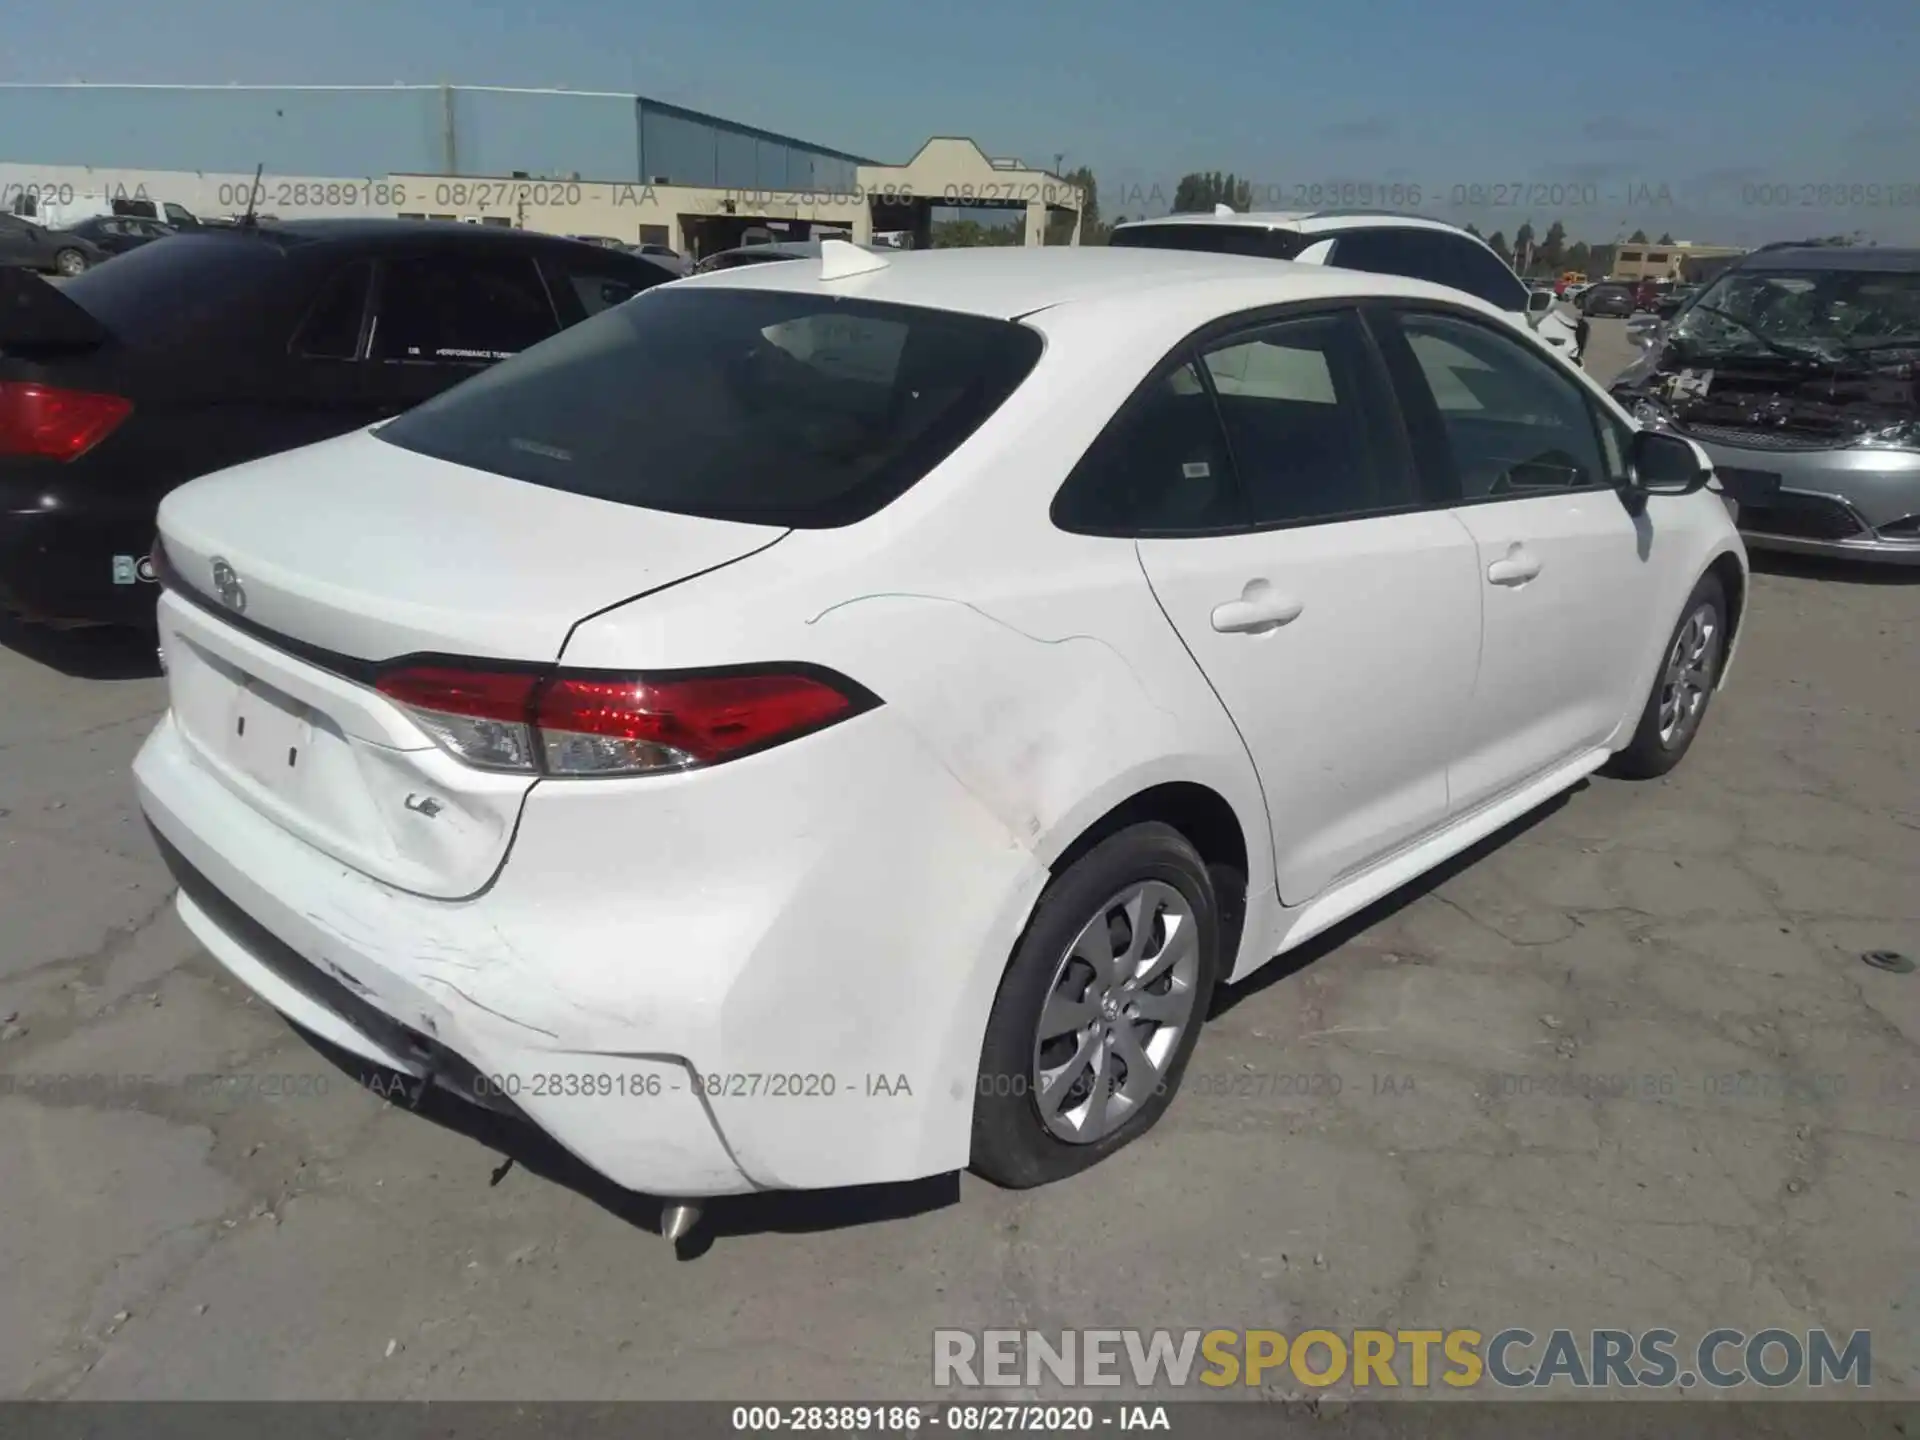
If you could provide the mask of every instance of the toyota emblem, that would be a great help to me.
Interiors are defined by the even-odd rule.
[[[240,578],[228,561],[216,556],[212,561],[212,580],[221,600],[227,607],[243,613],[246,608],[246,594]]]

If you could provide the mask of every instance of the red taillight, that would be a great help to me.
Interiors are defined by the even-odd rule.
[[[132,408],[131,402],[120,396],[69,390],[36,383],[0,382],[0,454],[70,461],[85,453],[122,423]]]
[[[380,691],[406,706],[435,739],[457,757],[482,767],[566,776],[630,775],[710,765],[808,733],[855,714],[875,703],[863,690],[825,672],[797,669],[650,677],[571,673],[544,675],[420,666],[395,672],[377,681]]]

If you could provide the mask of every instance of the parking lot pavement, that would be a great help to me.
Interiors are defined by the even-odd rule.
[[[1876,1391],[1912,1383],[1920,1362],[1920,978],[1867,968],[1866,949],[1920,950],[1920,761],[1914,664],[1920,588],[1892,577],[1797,569],[1758,574],[1736,671],[1686,765],[1662,783],[1595,782],[1230,995],[1203,1037],[1182,1095],[1159,1130],[1076,1181],[1019,1195],[958,1181],[716,1206],[688,1259],[649,1232],[650,1206],[597,1188],[553,1155],[431,1096],[421,1114],[356,1082],[238,990],[182,931],[130,794],[127,767],[163,696],[142,644],[0,634],[0,1073],[0,1394],[81,1397],[927,1397],[934,1327],[1204,1326],[1667,1327],[1694,1337],[1713,1326],[1871,1329]]]

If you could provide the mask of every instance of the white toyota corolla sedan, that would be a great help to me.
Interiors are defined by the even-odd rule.
[[[736,269],[650,291],[377,428],[201,478],[162,505],[160,628],[172,703],[136,762],[141,802],[180,881],[179,913],[220,963],[303,1028],[363,1057],[524,1116],[619,1185],[682,1200],[758,1190],[904,1180],[968,1166],[1013,1187],[1070,1176],[1149,1130],[1173,1099],[1212,994],[1601,768],[1641,778],[1668,771],[1693,743],[1739,632],[1747,563],[1701,450],[1648,431],[1501,313],[1456,291],[1395,277],[1250,258],[1141,249],[990,249],[887,256],[829,243],[820,259]]]

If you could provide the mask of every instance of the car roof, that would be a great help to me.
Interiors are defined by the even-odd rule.
[[[821,277],[821,266],[803,263],[742,266],[700,274],[673,287],[677,290],[710,287],[793,291],[949,310],[1009,320],[1065,304],[1095,301],[1125,301],[1235,283],[1256,285],[1262,293],[1250,305],[1349,296],[1395,296],[1445,299],[1496,314],[1501,313],[1456,291],[1403,277],[1253,257],[1180,250],[1061,246],[1009,246],[881,252],[884,267],[828,281]]]
[[[1415,228],[1466,234],[1463,228],[1431,217],[1390,210],[1342,209],[1313,211],[1264,211],[1217,213],[1182,213],[1128,222],[1115,230],[1167,225],[1221,226],[1289,231],[1305,235],[1361,228]]]
[[[1736,268],[1749,271],[1764,270],[1796,270],[1920,272],[1920,249],[1817,245],[1813,246],[1788,246],[1755,251]]]
[[[220,237],[261,238],[288,245],[407,243],[422,240],[480,248],[524,249],[530,245],[603,255],[621,253],[570,237],[503,226],[475,225],[439,220],[415,220],[379,217],[345,217],[286,221],[276,220],[206,227],[207,233]]]

